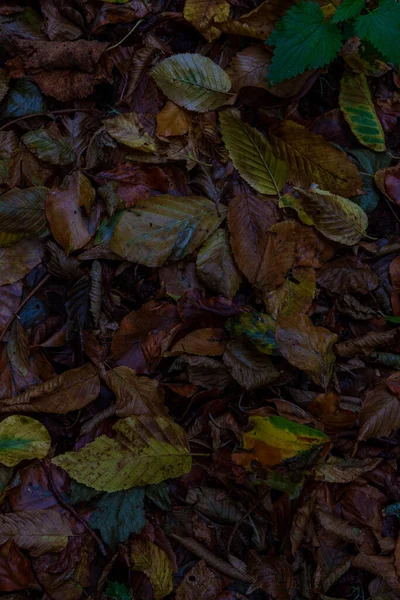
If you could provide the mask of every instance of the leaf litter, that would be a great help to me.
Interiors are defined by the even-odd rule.
[[[0,498],[0,590],[6,599],[190,600],[399,599],[400,457],[400,282],[399,59],[394,40],[400,28],[400,8],[395,1],[161,0],[58,2],[43,0],[24,8],[8,1],[0,10]]]

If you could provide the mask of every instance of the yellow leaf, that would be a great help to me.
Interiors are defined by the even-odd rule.
[[[267,312],[276,319],[280,313],[287,316],[295,316],[296,314],[307,313],[316,294],[316,278],[314,269],[303,267],[298,267],[293,269],[289,277],[287,277],[283,284],[274,290],[264,294],[263,298]]]
[[[183,109],[178,106],[172,101],[168,100],[162,110],[157,115],[157,135],[162,137],[179,136],[183,135],[188,132],[191,121],[191,116]]]
[[[303,452],[307,451],[314,447],[329,444],[330,440],[324,433],[316,429],[303,425],[280,416],[266,417],[252,416],[248,421],[254,426],[252,430],[243,434],[242,441],[243,451],[232,455],[233,460],[238,464],[244,466],[247,470],[251,470],[252,462],[256,461],[263,467],[271,467],[279,464],[285,460],[292,458]]]
[[[366,233],[368,225],[368,218],[364,211],[355,202],[333,194],[324,190],[314,189],[309,192],[307,192],[299,188],[293,188],[298,192],[299,196],[293,200],[291,207],[298,211],[299,217],[303,220],[305,215],[307,224],[311,221],[315,228],[328,238],[342,244],[351,246],[359,242]],[[290,196],[286,195],[286,205],[289,206],[289,200]]]
[[[130,556],[133,570],[145,573],[150,580],[153,589],[155,600],[160,600],[171,593],[173,589],[173,567],[170,559],[166,553],[162,549],[148,541],[138,540],[134,540],[132,544]]]
[[[140,150],[144,152],[156,152],[156,146],[154,141],[141,126],[138,115],[134,112],[121,114],[113,118],[109,119],[103,121],[105,127],[110,136],[117,140],[119,142],[133,149]]]
[[[50,435],[44,425],[34,419],[24,416],[14,415],[7,418],[0,423],[0,462],[8,466],[13,466],[24,460],[39,458],[44,458],[50,449],[51,441]]]
[[[232,161],[242,178],[260,193],[268,195],[278,194],[286,181],[287,173],[287,165],[285,161],[280,159],[275,156],[267,139],[256,129],[241,120],[239,111],[235,109],[228,109],[219,114],[223,140]]]
[[[192,252],[206,240],[222,221],[225,216],[226,208],[221,205],[217,208],[214,203],[206,198],[194,196],[186,197],[180,197],[165,195],[150,198],[145,201],[137,203],[132,210],[121,211],[110,242],[110,248],[116,253],[133,262],[137,262],[147,266],[154,267],[162,266],[166,260],[179,260]]]
[[[339,101],[340,107],[351,129],[361,144],[362,144],[377,152],[382,152],[386,150],[385,137],[381,124],[376,113],[373,101],[365,74],[355,74],[346,70],[341,79]]]
[[[334,193],[352,196],[359,194],[362,187],[362,182],[357,169],[346,154],[328,142],[321,136],[292,121],[283,121],[269,131],[273,152],[280,158],[286,161],[289,166],[289,176],[291,182],[307,187],[312,183],[316,183]]]
[[[185,432],[182,428],[168,417],[160,416],[153,418],[147,415],[136,417],[128,417],[117,422],[114,428],[118,433],[117,438],[112,439],[102,435],[77,452],[69,452],[53,459],[53,463],[65,469],[71,477],[82,483],[100,491],[114,492],[136,486],[158,483],[167,479],[178,477],[190,471],[192,461]]]
[[[225,21],[229,18],[230,6],[229,2],[226,0],[186,0],[184,10],[184,16],[208,41],[212,41],[218,37],[222,32],[212,25],[215,22],[221,22]]]

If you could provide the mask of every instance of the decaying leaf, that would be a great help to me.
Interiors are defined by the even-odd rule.
[[[149,578],[152,585],[155,599],[160,600],[171,593],[173,589],[173,583],[172,579],[173,573],[173,567],[169,558],[162,549],[148,541],[135,540],[132,544],[130,556],[133,569],[144,572]]]
[[[47,430],[40,422],[25,416],[13,415],[3,420],[0,424],[0,462],[7,466],[13,466],[24,460],[39,458],[44,458],[50,449],[51,439]]]

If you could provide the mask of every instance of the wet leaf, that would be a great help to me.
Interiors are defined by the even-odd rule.
[[[370,90],[368,84],[366,76],[362,74],[353,74],[350,72],[345,72],[341,80],[340,94],[339,99],[340,107],[353,132],[361,143],[371,149],[378,152],[382,152],[386,149],[384,132],[375,110]]]
[[[276,335],[279,350],[288,361],[294,366],[307,372],[316,384],[326,388],[330,380],[333,373],[335,362],[335,356],[333,352],[333,347],[337,340],[337,336],[326,329],[321,327],[315,327],[307,316],[303,315],[289,316],[291,317],[280,315],[277,322]]]
[[[220,121],[223,140],[233,163],[245,181],[262,194],[272,195],[280,192],[287,178],[287,165],[286,161],[275,156],[267,139],[258,131],[241,120],[239,110],[231,109],[220,113]]]
[[[173,589],[173,583],[172,579],[173,573],[173,566],[167,554],[162,549],[148,541],[134,540],[131,547],[130,557],[133,570],[141,571],[149,577],[153,590],[155,600],[160,600],[171,593]]]
[[[7,466],[13,466],[24,460],[38,458],[44,458],[50,449],[51,439],[47,429],[39,422],[29,417],[15,415],[6,418],[0,424],[0,462]]]
[[[139,262],[148,266],[161,266],[167,260],[179,260],[192,252],[207,239],[223,220],[225,213],[224,207],[217,208],[212,202],[202,197],[185,197],[160,196],[150,199],[145,202],[139,202],[132,211],[122,211],[119,215],[110,243],[111,249],[116,253],[134,262]]]
[[[189,54],[185,53],[175,55],[164,60],[151,73],[157,84],[168,98],[180,106],[193,111],[206,112],[219,107],[227,102],[231,85],[228,75],[210,59],[199,54]]]
[[[232,455],[234,461],[251,471],[253,461],[264,467],[271,467],[277,465],[286,460],[311,449],[315,446],[319,447],[330,443],[329,439],[324,433],[320,431],[279,416],[272,417],[250,417],[249,422],[254,428],[250,431],[243,434],[242,439],[243,451]]]

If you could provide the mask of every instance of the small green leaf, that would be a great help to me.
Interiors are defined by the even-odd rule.
[[[24,460],[39,458],[44,458],[50,449],[51,439],[47,429],[40,422],[29,417],[17,415],[13,415],[3,420],[0,424],[0,463],[10,467],[15,465]]]
[[[380,0],[378,7],[374,10],[365,15],[359,16],[355,22],[355,35],[359,36],[361,39],[369,41],[384,57],[388,61],[393,62],[396,68],[400,65],[400,46],[397,42],[400,36],[400,4],[395,0]]]
[[[303,0],[288,10],[266,43],[275,47],[274,54],[268,76],[268,80],[272,84],[280,82],[302,73],[306,70],[322,67],[331,62],[339,52],[341,44],[341,33],[337,26],[325,20],[324,14],[318,3]]]
[[[383,315],[384,320],[387,322],[388,322],[396,324],[400,324],[400,316],[391,316]]]
[[[4,115],[5,118],[18,118],[30,114],[45,112],[47,108],[46,102],[43,98],[39,89],[29,78],[23,77],[16,82],[9,94]]]
[[[340,107],[351,129],[361,144],[369,148],[378,152],[382,152],[386,149],[384,133],[376,112],[366,76],[361,73],[355,74],[346,70],[341,79],[339,101]]]
[[[331,23],[338,23],[355,17],[359,15],[363,9],[365,5],[365,0],[342,0],[341,4],[337,9],[332,19]]]
[[[226,103],[229,97],[228,93],[231,87],[231,81],[226,73],[210,59],[199,54],[184,53],[175,55],[166,59],[152,71],[152,75],[158,85],[167,97],[178,105],[193,111],[206,112],[217,108]]]
[[[93,529],[99,529],[102,538],[110,547],[114,552],[118,543],[126,541],[131,533],[139,533],[145,525],[144,506],[144,497],[145,493],[143,487],[133,487],[132,489],[104,494],[96,503],[96,510],[90,515],[89,524]]]

